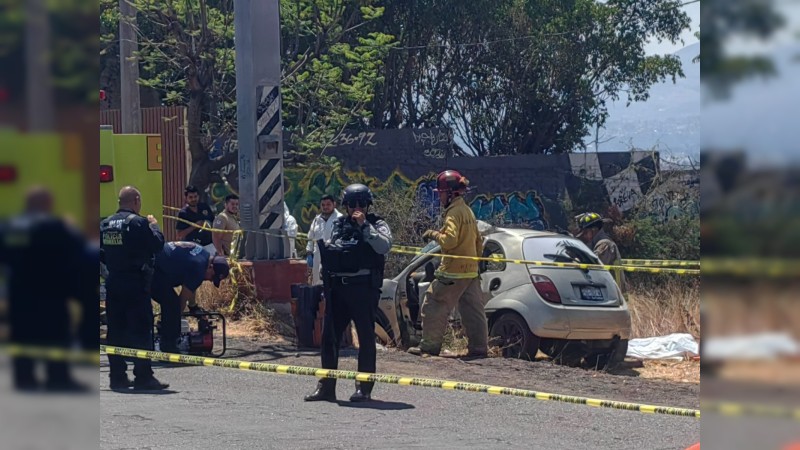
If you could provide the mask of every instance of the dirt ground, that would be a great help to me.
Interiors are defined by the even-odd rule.
[[[612,400],[680,407],[700,408],[699,362],[651,363],[626,362],[612,373],[557,365],[547,360],[528,361],[500,358],[490,358],[468,361],[453,357],[417,357],[396,349],[378,350],[378,371],[382,373],[480,383],[533,390],[555,394],[573,395]],[[241,359],[291,365],[320,367],[318,349],[297,349],[293,342],[284,339],[254,340],[231,338],[226,358]],[[356,370],[356,349],[351,348],[342,350],[339,369]]]

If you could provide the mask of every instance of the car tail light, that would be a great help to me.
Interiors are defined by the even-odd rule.
[[[10,183],[16,181],[17,177],[17,172],[15,167],[6,165],[0,165],[0,183]]]
[[[102,183],[109,182],[113,181],[113,167],[109,165],[100,165],[99,180]]]
[[[548,277],[540,275],[532,274],[531,276],[531,280],[538,294],[546,301],[552,303],[561,303],[561,298],[555,285]]]

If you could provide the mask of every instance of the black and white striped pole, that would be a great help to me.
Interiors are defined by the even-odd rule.
[[[280,81],[281,77],[279,0],[234,0],[234,9],[237,93],[237,115],[239,159],[240,220],[242,229],[248,230],[244,258],[250,260],[282,259],[288,256],[288,239],[283,231],[283,157]]]

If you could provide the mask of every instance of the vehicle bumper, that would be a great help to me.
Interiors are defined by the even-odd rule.
[[[529,320],[533,333],[539,337],[576,340],[603,340],[612,339],[616,336],[622,339],[630,339],[631,329],[631,319],[627,307],[617,308],[592,308],[553,306],[547,305],[547,307],[537,310],[536,317]]]

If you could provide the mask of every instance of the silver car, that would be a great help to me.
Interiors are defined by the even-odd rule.
[[[608,362],[619,362],[624,358],[631,331],[631,319],[627,304],[611,273],[603,269],[562,268],[489,261],[481,261],[480,266],[481,287],[485,297],[485,309],[489,324],[491,343],[500,346],[505,357],[533,359],[539,350],[563,363],[573,365],[581,362],[604,365]],[[434,241],[423,249],[426,254],[417,255],[396,278],[384,280],[378,315],[378,336],[386,343],[405,348],[417,345],[421,337],[420,307],[439,259],[428,254],[441,251]],[[484,238],[484,256],[534,261],[602,264],[589,248],[578,239],[560,234],[523,229],[496,228],[482,222],[479,227]],[[458,320],[457,310],[450,319]]]

